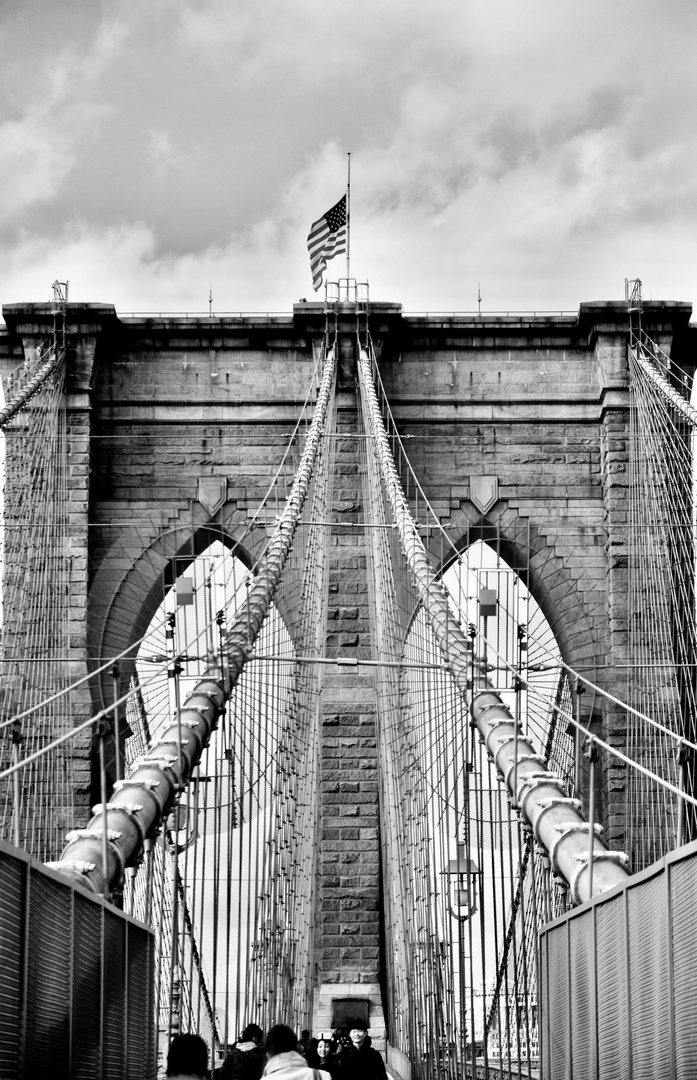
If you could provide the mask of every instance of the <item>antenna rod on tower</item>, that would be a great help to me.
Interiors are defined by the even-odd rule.
[[[212,315],[212,305],[213,301],[212,292],[212,283],[210,283],[209,288],[209,317],[213,316]]]
[[[478,281],[478,294],[477,298],[478,304],[478,314],[481,315],[481,298],[482,300],[481,293],[480,284]]]
[[[350,162],[351,152],[347,153],[348,162],[347,185],[346,216],[347,235],[346,258],[346,267],[347,287],[348,289],[348,280],[350,276]]]

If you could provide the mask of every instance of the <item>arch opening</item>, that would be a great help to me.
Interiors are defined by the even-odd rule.
[[[442,578],[463,625],[477,627],[480,637],[475,649],[486,663],[490,681],[511,710],[520,719],[524,729],[534,735],[543,752],[557,726],[554,708],[565,680],[561,663],[561,651],[552,627],[529,587],[530,572],[516,566],[515,553],[498,543],[475,540],[445,572]],[[482,590],[489,594],[486,598],[496,611],[492,614],[480,617]]]
[[[220,1053],[250,1018],[258,995],[259,967],[266,955],[263,894],[276,818],[285,795],[284,741],[294,706],[294,643],[278,609],[272,605],[254,647],[260,662],[247,664],[190,782],[134,880],[126,902],[129,912],[153,925],[158,936],[159,973],[157,987],[161,1046],[165,1047],[174,1030],[194,1025]],[[229,546],[216,539],[194,557],[180,554],[172,561],[165,593],[136,656],[128,718],[131,733],[125,750],[128,764],[177,716],[177,709],[212,665],[219,665],[224,633],[247,596],[248,569]],[[288,663],[264,663],[263,657],[287,658]]]
[[[474,1060],[486,1052],[490,1060],[535,1057],[538,1049],[536,944],[538,925],[566,909],[567,898],[563,888],[543,887],[544,861],[534,853],[532,835],[508,797],[508,790],[471,725],[465,702],[435,641],[422,608],[412,620],[405,636],[398,713],[385,738],[394,748],[395,768],[387,783],[395,783],[402,808],[400,866],[389,867],[394,898],[398,896],[397,879],[406,904],[414,903],[414,914],[401,915],[395,898],[390,916],[390,938],[395,966],[423,997],[421,1008],[429,1009],[429,986],[419,987],[418,965],[411,970],[409,956],[400,956],[400,940],[409,930],[411,953],[434,954],[443,984],[452,987],[452,1013],[442,1032],[448,1054]],[[453,616],[465,629],[476,627],[473,662],[486,662],[489,680],[535,744],[539,757],[571,786],[574,779],[574,740],[561,716],[571,712],[571,690],[554,632],[521,574],[506,561],[500,548],[476,539],[443,574]]]

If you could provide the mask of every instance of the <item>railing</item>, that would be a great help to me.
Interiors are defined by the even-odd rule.
[[[293,319],[293,311],[238,310],[210,311],[203,310],[161,311],[118,311],[119,318],[144,319],[177,319],[181,318],[206,320],[239,319],[274,320],[288,321]],[[483,309],[479,311],[464,309],[442,310],[408,310],[401,313],[404,318],[460,318],[471,319],[508,318],[516,320],[535,318],[554,318],[577,319],[578,310],[523,310]],[[358,283],[358,294],[352,289],[347,290],[343,283],[327,283],[336,285],[336,295],[330,293],[328,302],[351,303],[360,302],[362,283]],[[310,306],[316,306],[325,303],[320,299],[315,298],[308,300],[300,299],[297,304],[306,303]]]
[[[292,321],[292,312],[236,311],[209,311],[187,310],[185,311],[123,311],[118,313],[119,318],[146,319],[179,319],[183,318],[205,320],[238,319],[249,320]]]
[[[694,926],[694,899],[697,888],[697,842],[670,854],[613,891],[596,898],[550,923],[541,933],[541,973],[540,990],[543,1080],[574,1076],[595,1080],[610,1076],[670,1080],[697,1076],[697,1045],[694,1028],[695,974],[697,967],[697,937]]]
[[[74,1080],[138,1080],[155,1075],[155,1044],[153,994],[155,961],[153,936],[150,930],[100,898],[90,896],[34,862],[26,854],[0,841],[0,969],[2,981],[2,1009],[0,1013],[0,1077],[4,1080],[31,1080],[39,1076],[69,1077]]]

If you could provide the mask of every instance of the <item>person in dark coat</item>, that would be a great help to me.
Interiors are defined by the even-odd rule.
[[[220,1072],[221,1080],[260,1080],[267,1058],[266,1052],[262,1044],[264,1037],[261,1028],[255,1024],[249,1024],[243,1031],[241,1036],[224,1062]]]
[[[368,1027],[364,1020],[356,1018],[350,1022],[349,1031],[350,1045],[346,1047],[341,1054],[338,1075],[339,1080],[388,1080],[384,1063],[381,1054],[371,1046],[367,1033]]]

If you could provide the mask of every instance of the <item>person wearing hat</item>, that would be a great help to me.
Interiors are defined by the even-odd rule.
[[[338,1076],[340,1080],[387,1080],[386,1070],[382,1057],[379,1052],[372,1047],[367,1034],[368,1026],[364,1020],[357,1018],[350,1021],[349,1028],[350,1045],[341,1054]]]

